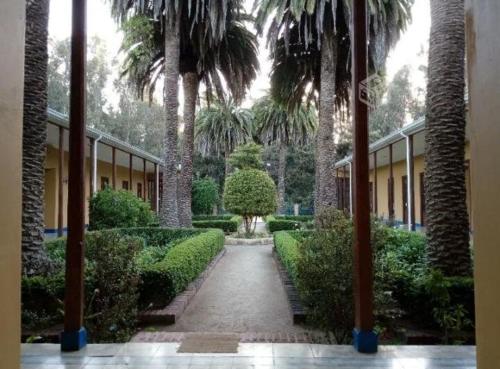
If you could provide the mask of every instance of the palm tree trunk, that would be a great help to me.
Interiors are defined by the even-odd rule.
[[[278,214],[284,214],[286,209],[285,208],[285,180],[286,160],[287,148],[286,143],[280,141],[279,148],[279,152],[278,175]]]
[[[319,119],[318,130],[316,140],[316,165],[315,169],[316,173],[315,210],[316,219],[325,209],[336,206],[336,202],[337,198],[336,193],[335,170],[335,146],[333,137],[335,82],[336,41],[331,29],[330,31],[325,30],[322,36],[321,55],[320,89],[319,100]]]
[[[167,227],[176,227],[179,225],[177,201],[177,151],[178,129],[178,86],[180,47],[179,24],[179,18],[174,25],[165,24],[165,53],[168,57],[165,60],[165,92],[166,128],[164,142],[164,154],[162,205],[160,216],[161,225]]]
[[[47,130],[47,78],[48,52],[47,48],[48,34],[49,0],[26,1],[25,67],[24,92],[23,145],[22,208],[22,249],[23,273],[28,275],[47,271],[49,264],[43,248],[44,232],[44,185]]]
[[[229,157],[231,153],[229,149],[229,147],[226,147],[224,154],[225,166],[225,178],[226,180],[231,173],[232,169],[232,168],[229,161]]]
[[[465,43],[464,26],[464,0],[433,0],[431,4],[431,27],[429,57],[426,122],[425,173],[425,193],[426,227],[428,254],[431,265],[449,276],[458,275],[471,275],[471,263],[469,243],[469,224],[466,203],[465,172],[465,112],[464,89],[465,85],[464,62]]]
[[[198,78],[197,73],[186,73],[183,77],[184,101],[184,130],[183,134],[182,163],[182,170],[180,176],[180,185],[178,202],[179,222],[181,227],[192,227],[191,201],[192,193],[193,162],[194,142],[194,128],[196,101],[198,90]]]

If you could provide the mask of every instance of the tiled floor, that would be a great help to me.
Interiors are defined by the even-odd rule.
[[[129,343],[125,344],[94,344],[79,352],[69,353],[60,353],[58,344],[23,344],[22,349],[22,369],[31,369],[143,369],[311,369],[315,368],[362,369],[475,369],[475,347],[471,346],[380,346],[378,354],[366,355],[356,353],[351,346],[338,346],[303,344],[290,344],[240,343],[238,354],[176,354],[178,343]]]

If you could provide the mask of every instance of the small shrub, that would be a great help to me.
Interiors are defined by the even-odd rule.
[[[332,333],[338,344],[349,343],[354,320],[354,314],[352,276],[352,241],[353,233],[351,221],[338,212],[331,222],[331,227],[316,232],[300,245],[300,255],[297,265],[298,282],[297,286],[307,308],[308,316],[312,324],[320,329]]]
[[[138,295],[138,288],[140,277],[135,257],[143,245],[143,241],[138,238],[121,236],[119,232],[113,231],[106,232],[96,232],[86,235],[86,247],[88,251],[88,269],[92,270],[91,274],[93,290],[87,292],[86,299],[85,324],[92,342],[126,342],[135,330],[137,313]]]
[[[234,216],[227,220],[221,220],[217,219],[211,220],[195,220],[191,223],[193,223],[193,227],[198,228],[211,228],[222,229],[226,233],[233,233],[238,231],[238,228],[241,223],[241,216]]]
[[[301,227],[301,223],[297,221],[289,220],[268,220],[267,223],[267,227],[268,225],[269,232],[273,233],[277,231],[288,230],[299,230]]]
[[[143,304],[155,306],[164,306],[179,293],[183,291],[187,286],[191,282],[199,276],[204,270],[213,258],[221,251],[224,246],[224,233],[220,230],[210,230],[185,240],[168,249],[168,251],[162,260],[154,264],[149,264],[141,269],[141,273],[143,282],[141,286],[141,300]]]
[[[231,214],[225,214],[223,215],[193,215],[192,219],[194,220],[192,221],[197,221],[216,220],[230,220],[235,216]]]
[[[137,197],[136,195],[129,191],[123,190],[113,190],[110,187],[98,192],[90,199],[89,208],[89,230],[98,230],[114,228],[141,227],[146,227],[156,223],[155,215],[151,210],[150,205]]]
[[[284,231],[279,231],[274,234],[274,246],[277,253],[281,261],[294,283],[297,284],[297,266],[300,255],[299,248],[299,241],[295,238],[288,232]]]
[[[224,205],[227,210],[235,214],[242,216],[245,226],[245,230],[248,234],[252,233],[252,224],[255,216],[264,216],[274,212],[277,204],[276,199],[276,189],[273,181],[268,174],[262,171],[254,169],[238,170],[226,179],[224,193]]]
[[[217,205],[219,198],[218,187],[216,182],[211,178],[204,179],[193,180],[192,193],[192,210],[193,214],[197,215],[202,214],[209,214],[212,212],[214,205]]]

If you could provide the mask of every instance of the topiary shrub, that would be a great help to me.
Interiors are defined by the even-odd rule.
[[[90,199],[89,208],[89,230],[98,230],[114,228],[139,227],[146,227],[156,223],[155,215],[151,210],[150,205],[129,191],[123,190],[113,190],[110,187],[98,192]]]
[[[277,204],[276,195],[276,188],[274,183],[270,176],[265,172],[255,169],[240,170],[234,173],[226,179],[224,191],[224,205],[225,209],[235,214],[242,216],[246,233],[249,234],[253,233],[252,224],[255,217],[260,216],[264,216],[273,213],[276,209]]]
[[[193,180],[192,193],[192,211],[194,215],[206,214],[210,214],[212,211],[215,204],[216,206],[219,200],[218,187],[216,182],[211,178],[207,178],[203,179]]]

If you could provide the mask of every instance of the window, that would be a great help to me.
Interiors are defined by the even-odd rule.
[[[137,183],[137,197],[142,198],[142,183]]]
[[[127,181],[122,181],[122,189],[124,190],[128,190],[129,188],[129,182]]]
[[[108,187],[109,187],[109,177],[103,177],[105,176],[101,177],[101,190],[103,190]]]

